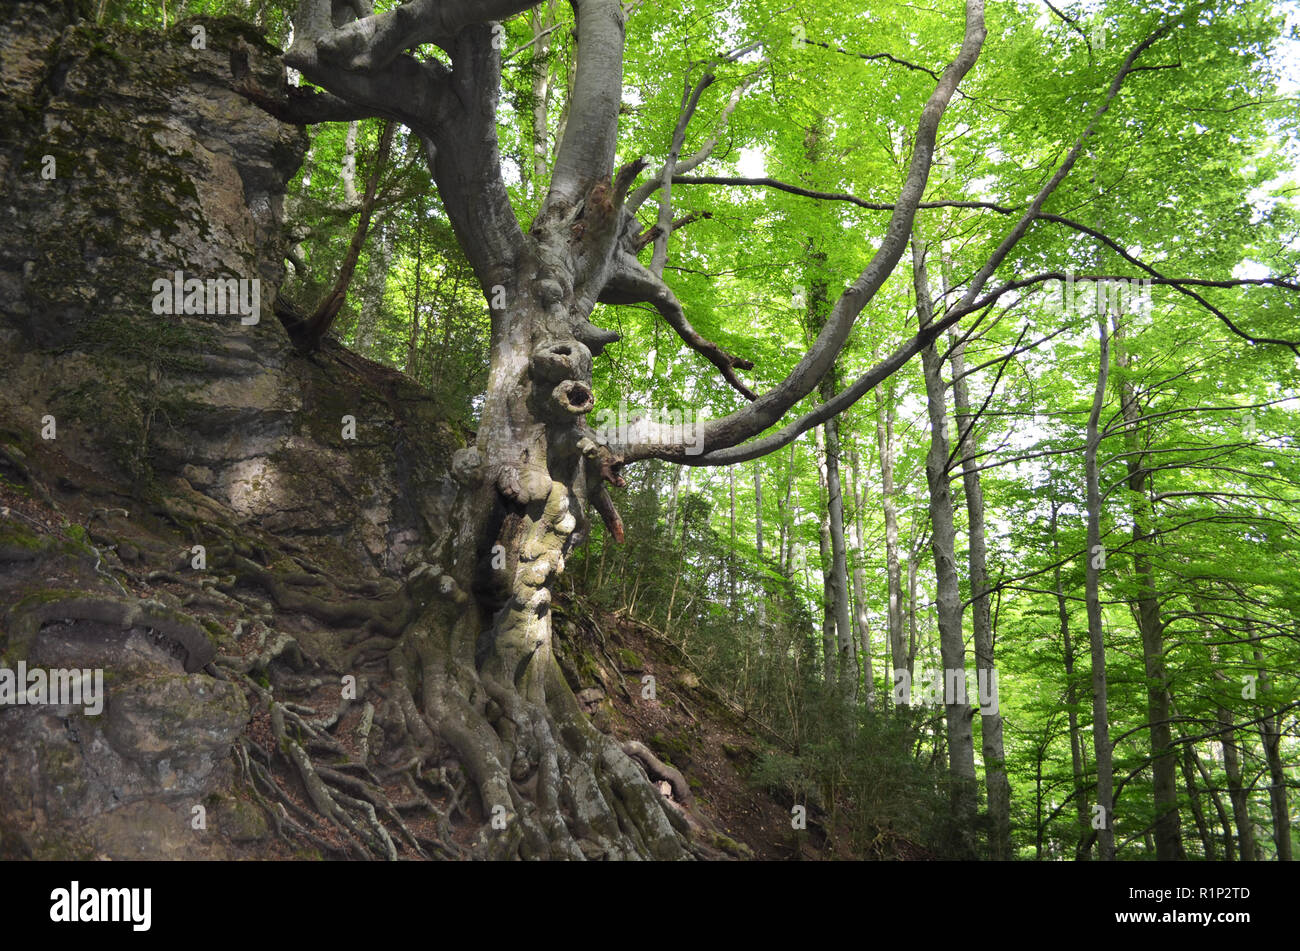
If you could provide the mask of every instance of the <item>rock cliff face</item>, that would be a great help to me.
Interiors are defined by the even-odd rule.
[[[303,133],[266,115],[230,90],[229,48],[242,35],[259,85],[269,89],[285,80],[273,49],[234,21],[203,21],[207,48],[194,50],[189,22],[163,35],[138,35],[70,22],[65,4],[5,3],[0,5],[0,654],[0,667],[103,669],[108,700],[97,714],[84,706],[4,702],[0,717],[0,857],[214,857],[279,853],[257,799],[257,753],[275,745],[248,702],[249,690],[289,676],[301,690],[319,689],[319,707],[300,715],[371,730],[371,704],[340,699],[338,670],[355,670],[362,686],[411,607],[401,581],[449,538],[444,516],[454,494],[449,458],[466,438],[439,420],[433,406],[404,378],[330,346],[310,360],[296,355],[271,309],[284,261],[282,195],[306,147]],[[169,313],[176,271],[185,279],[241,281],[248,312],[204,298],[200,313]],[[219,656],[247,680],[223,676],[208,662]]]

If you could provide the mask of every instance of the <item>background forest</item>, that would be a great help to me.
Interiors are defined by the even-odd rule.
[[[991,2],[987,45],[949,109],[911,248],[819,395],[829,398],[952,303],[1086,126],[1125,58],[1162,18],[1179,14],[1168,38],[1141,57],[1036,225],[998,271],[1012,286],[842,413],[777,452],[720,469],[649,462],[630,467],[620,500],[627,540],[618,545],[599,523],[563,578],[582,602],[643,621],[675,643],[697,676],[733,701],[773,742],[752,780],[824,806],[849,851],[866,853],[881,836],[902,835],[944,856],[1042,858],[1292,860],[1300,798],[1300,484],[1297,322],[1300,6],[1263,3]],[[861,272],[877,243],[908,162],[910,128],[961,34],[960,5],[834,0],[814,4],[633,2],[629,15],[619,162],[648,155],[652,187],[632,194],[652,257],[701,336],[754,363],[738,377],[757,393],[783,379],[817,333],[844,276]],[[474,428],[486,382],[488,307],[433,194],[421,148],[400,126],[369,120],[311,127],[311,147],[287,209],[295,242],[283,295],[308,313],[345,277],[346,298],[329,332],[357,352],[427,386],[447,417]],[[573,75],[572,10],[554,0],[502,23],[503,84],[499,131],[512,199],[521,222],[540,204]],[[646,306],[599,306],[595,320],[624,334],[595,364],[596,416],[664,412],[717,419],[745,401]],[[969,824],[946,745],[941,627],[956,617],[963,640],[980,818]],[[99,2],[101,21],[165,27],[192,15],[235,15],[287,43],[290,7],[279,1]],[[1113,817],[1096,807],[1099,781],[1113,786]]]

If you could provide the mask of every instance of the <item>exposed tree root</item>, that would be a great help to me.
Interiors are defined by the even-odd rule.
[[[515,571],[529,580],[496,616],[493,638],[520,649],[518,655],[495,654],[478,663],[482,621],[470,600],[448,576],[430,570],[399,596],[370,601],[333,602],[303,592],[318,578],[306,564],[301,577],[277,575],[232,550],[235,578],[214,583],[228,591],[218,608],[245,612],[232,633],[253,645],[247,656],[214,655],[204,670],[243,689],[269,734],[242,736],[233,753],[242,786],[268,816],[275,835],[293,846],[340,858],[678,859],[709,854],[690,838],[707,838],[712,830],[695,816],[685,778],[638,743],[622,744],[594,729],[561,672],[550,646],[549,588],[555,566],[563,562],[553,541],[574,524],[552,500]],[[190,660],[212,646],[198,620],[153,601],[59,592],[12,612],[9,626],[20,641],[54,618],[82,618],[120,626],[151,625],[186,646]],[[356,626],[342,669],[357,676],[357,694],[337,694],[341,671],[326,668],[275,621],[277,609]],[[375,626],[394,625],[410,604],[422,604],[421,614],[396,637],[366,633]],[[200,577],[183,572],[153,580],[205,590]],[[272,605],[237,589],[241,581],[255,583],[271,595]],[[675,799],[665,798],[652,780],[670,782]],[[376,661],[387,663],[388,677],[375,676]]]
[[[419,746],[433,746],[435,737],[450,746],[478,792],[479,854],[500,858],[581,859],[681,858],[689,852],[673,820],[677,817],[615,741],[599,732],[589,723],[560,672],[548,645],[530,654],[520,681],[502,681],[489,664],[479,671],[470,662],[454,662],[448,647],[473,645],[472,621],[435,610],[408,632],[405,649],[395,650],[389,660],[394,679],[390,695]],[[461,604],[452,585],[444,585],[450,606]]]
[[[270,594],[275,605],[285,611],[305,614],[333,627],[343,628],[360,625],[370,632],[392,636],[399,633],[404,626],[409,605],[403,596],[369,602],[353,599],[342,603],[332,602],[299,591],[284,577],[279,577],[272,571],[241,555],[236,554],[232,556],[237,582],[256,583]],[[309,586],[314,586],[315,576],[307,574],[299,578],[297,587],[301,587],[306,579],[310,579]],[[218,585],[229,592],[236,584]]]
[[[206,670],[243,688],[271,735],[261,745],[248,734],[234,751],[240,777],[281,838],[329,856],[359,858],[676,859],[715,855],[697,840],[709,840],[714,831],[695,815],[689,787],[682,776],[639,744],[622,745],[593,727],[562,675],[551,648],[550,592],[570,547],[582,533],[567,487],[521,472],[518,530],[507,567],[474,593],[436,565],[418,565],[400,591],[370,583],[342,586],[302,553],[292,555],[220,526],[203,497],[184,493],[165,512],[190,533],[202,521],[210,560],[229,574],[198,577],[180,569],[151,579],[210,591],[222,610],[239,609],[254,626],[235,625],[235,637],[257,637],[251,654],[218,656]],[[350,643],[328,670],[275,621],[280,613],[305,615],[350,634]],[[345,672],[357,676],[357,694],[321,696]],[[669,782],[673,797],[661,795],[658,782]],[[377,663],[387,664],[386,676],[376,676]]]
[[[297,804],[271,770],[272,757],[250,740],[243,741],[235,755],[246,781],[282,836],[287,832],[329,852],[361,858],[398,859],[398,851],[392,835],[379,815],[392,824],[416,857],[429,858],[429,853],[399,814],[363,760],[331,766],[315,763],[308,749],[323,749],[335,757],[347,751],[326,731],[340,719],[336,715],[320,722],[305,718],[301,706],[276,700],[271,691],[252,680],[240,667],[219,661],[213,669],[217,675],[242,685],[269,714],[276,751],[292,769],[312,807],[332,826],[341,845],[311,830],[316,817]],[[342,771],[351,766],[365,775],[365,780]],[[262,763],[248,754],[249,746],[262,753]],[[456,854],[444,846],[434,847],[447,858]],[[290,810],[302,821],[289,817]]]
[[[17,646],[26,646],[38,633],[44,624],[57,620],[81,620],[92,621],[125,630],[134,627],[148,627],[167,637],[185,651],[185,667],[188,672],[200,670],[215,654],[215,649],[202,628],[193,618],[157,602],[124,597],[65,592],[45,594],[34,600],[21,602],[9,611],[7,618],[10,642]]]
[[[641,742],[633,740],[624,742],[621,746],[623,751],[640,762],[646,769],[650,779],[657,781],[665,781],[669,783],[672,793],[682,805],[689,809],[694,809],[694,798],[687,782],[680,772],[672,766],[662,762],[652,751]]]
[[[346,751],[329,732],[341,717],[312,718],[310,707],[277,698],[224,657],[212,669],[221,677],[239,683],[269,715],[275,743],[271,753],[247,739],[235,751],[241,774],[280,835],[340,856],[396,859],[398,838],[417,857],[468,858],[454,840],[450,822],[456,813],[480,826],[478,841],[469,854],[489,858],[584,859],[680,858],[690,853],[680,834],[688,829],[615,742],[594,730],[571,697],[553,706],[531,703],[517,694],[483,682],[476,693],[481,710],[439,688],[420,692],[446,714],[436,721],[422,712],[402,680],[390,687],[391,709],[405,727],[402,746],[417,751],[406,769],[385,771],[390,778],[400,778],[409,798],[394,804],[366,763],[370,746],[358,743],[362,760],[328,766],[312,757],[313,748],[335,757]],[[478,810],[471,811],[445,765],[424,775],[420,763],[440,747],[439,737],[452,747],[479,794]],[[401,813],[413,809],[434,817],[438,838],[415,834]],[[300,804],[273,770],[276,757],[299,786],[310,809]],[[371,703],[358,729],[368,735],[377,715]],[[446,792],[447,811],[438,808],[429,793]],[[332,833],[323,835],[314,826],[323,819]],[[405,664],[394,660],[394,672],[404,678]],[[421,678],[431,681],[437,677],[426,668]]]

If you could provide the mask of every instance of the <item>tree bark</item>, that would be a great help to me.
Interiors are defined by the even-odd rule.
[[[1084,786],[1083,751],[1078,719],[1078,693],[1075,681],[1075,660],[1069,620],[1069,612],[1061,576],[1058,531],[1059,502],[1054,498],[1052,502],[1050,529],[1055,559],[1058,563],[1054,570],[1054,580],[1066,678],[1066,700],[1071,749],[1071,765],[1079,833],[1075,857],[1086,861],[1090,856],[1089,816]]]
[[[1104,861],[1115,860],[1115,842],[1113,828],[1113,762],[1109,728],[1104,630],[1099,588],[1101,566],[1104,562],[1104,550],[1101,544],[1101,499],[1097,454],[1100,441],[1099,420],[1104,403],[1110,363],[1110,348],[1105,315],[1099,315],[1098,322],[1100,356],[1096,388],[1087,427],[1085,458],[1085,472],[1087,507],[1087,543],[1085,575],[1085,592],[1092,671],[1092,701],[1094,754],[1097,771],[1096,810],[1093,821],[1097,836],[1099,858]]]
[[[853,477],[850,494],[854,498],[853,537],[853,546],[855,553],[852,577],[853,585],[854,619],[856,625],[866,706],[871,710],[875,705],[875,687],[871,640],[866,598],[866,588],[864,562],[865,554],[862,512],[866,505],[866,487],[862,478],[856,448],[850,452]]]
[[[1152,757],[1153,793],[1156,816],[1154,834],[1158,859],[1164,861],[1185,860],[1178,801],[1176,752],[1172,744],[1169,685],[1165,667],[1163,625],[1148,547],[1151,543],[1149,502],[1147,498],[1149,475],[1141,445],[1139,429],[1141,412],[1133,386],[1127,377],[1129,360],[1124,348],[1119,314],[1113,316],[1116,369],[1120,370],[1119,391],[1122,418],[1125,422],[1125,442],[1132,529],[1134,573],[1138,589],[1135,612],[1141,636],[1147,684],[1148,717]]]
[[[1232,714],[1222,703],[1216,703],[1216,720],[1221,732],[1218,738],[1222,748],[1225,770],[1237,839],[1237,847],[1242,861],[1253,861],[1255,857],[1255,846],[1253,825],[1249,812],[1249,792],[1243,781],[1237,741],[1232,728]],[[1215,680],[1226,683],[1227,677],[1220,668],[1217,647],[1210,646],[1211,660],[1215,667]]]
[[[876,427],[881,476],[881,501],[885,523],[888,617],[888,639],[892,668],[890,672],[895,693],[905,707],[910,705],[912,672],[908,653],[903,642],[902,587],[899,552],[897,511],[894,482],[895,455],[893,432],[894,411],[892,382],[886,385],[884,394],[877,390],[874,395],[876,406]]]
[[[932,343],[921,352],[931,436],[926,466],[931,524],[931,542],[936,578],[936,610],[943,675],[945,717],[953,811],[959,852],[973,856],[977,794],[972,722],[973,712],[967,700],[962,600],[956,567],[954,514],[948,470],[949,444],[947,435],[946,388],[941,374],[942,364],[937,348]],[[932,323],[933,313],[925,260],[926,247],[919,237],[913,236],[913,272],[919,322],[922,330]]]
[[[994,639],[988,590],[987,552],[983,492],[975,458],[977,449],[974,423],[965,376],[964,345],[953,335],[951,357],[953,402],[959,438],[958,453],[962,462],[964,492],[968,517],[969,548],[968,555],[971,607],[977,676],[990,696],[997,698],[994,656]],[[990,859],[1001,861],[1012,858],[1010,815],[1011,790],[1005,767],[1002,721],[998,702],[981,707],[981,736],[990,822]]]
[[[1281,757],[1282,717],[1280,713],[1263,719],[1258,726],[1270,778],[1269,790],[1274,842],[1278,861],[1293,861],[1293,855],[1285,769]],[[1258,677],[1258,693],[1268,698],[1270,682],[1263,660],[1259,637],[1252,627],[1249,631]]]

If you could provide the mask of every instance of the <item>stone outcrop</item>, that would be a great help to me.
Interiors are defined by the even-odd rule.
[[[229,48],[242,36],[259,86],[273,88],[285,80],[273,48],[235,21],[205,20],[206,49],[195,50],[188,22],[162,34],[137,34],[72,22],[62,3],[0,3],[0,667],[102,668],[108,697],[103,710],[19,704],[0,705],[0,857],[216,857],[277,854],[233,744],[241,735],[267,739],[245,690],[207,664],[218,656],[268,683],[285,674],[323,682],[322,710],[339,707],[336,672],[376,660],[370,646],[396,635],[410,606],[405,577],[449,543],[445,515],[455,492],[449,461],[466,437],[441,420],[421,390],[400,376],[331,346],[310,359],[295,354],[271,307],[284,269],[283,195],[303,156],[305,136],[246,102],[230,88]],[[167,314],[154,284],[179,272],[186,278],[258,281],[257,312]]]

